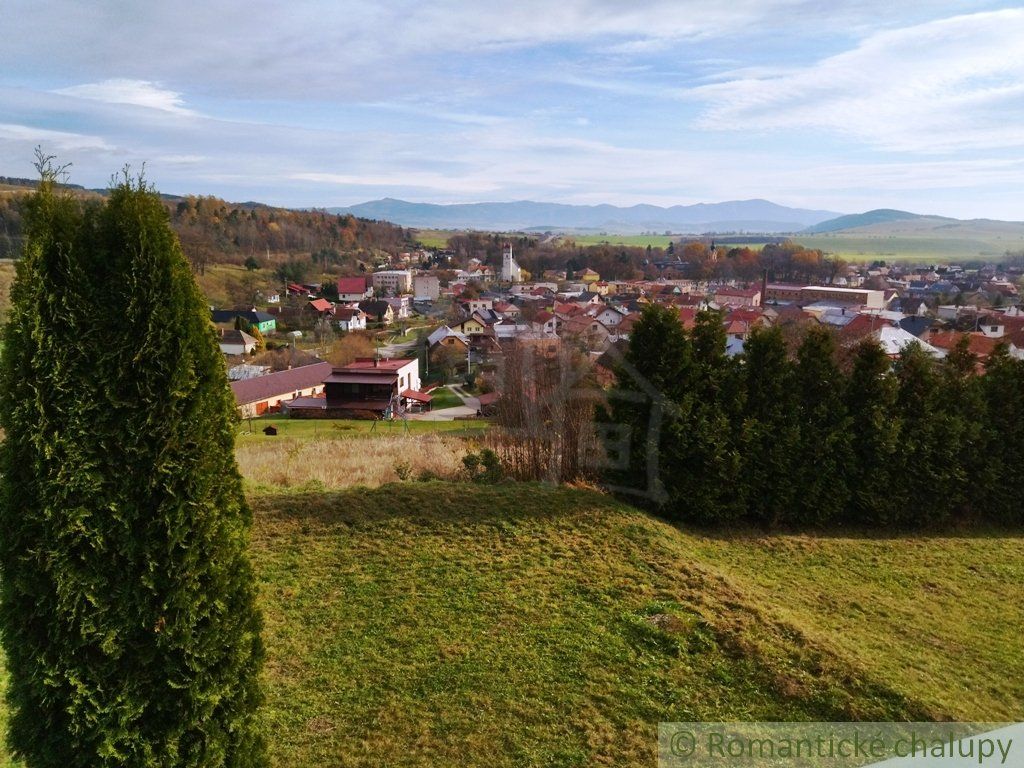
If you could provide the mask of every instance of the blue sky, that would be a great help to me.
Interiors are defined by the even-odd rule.
[[[146,163],[147,175],[163,192],[206,194],[292,206],[344,205],[387,196],[427,202],[460,202],[529,199],[555,202],[671,205],[760,197],[784,204],[849,212],[884,206],[962,217],[1024,218],[1024,7],[1001,2],[721,0],[574,0],[483,3],[472,0],[343,2],[153,3],[0,0],[4,42],[0,49],[0,175],[31,176],[32,148],[38,144],[72,165],[72,182],[101,187],[122,165]]]

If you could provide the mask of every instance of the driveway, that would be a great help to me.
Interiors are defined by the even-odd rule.
[[[408,418],[411,420],[424,421],[448,421],[455,420],[456,417],[475,417],[477,413],[476,409],[465,406],[458,406],[448,408],[438,409],[423,413],[409,414]]]

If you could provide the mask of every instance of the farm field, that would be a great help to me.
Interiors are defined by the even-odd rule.
[[[1003,257],[1007,251],[1014,252],[1024,250],[1024,240],[1009,239],[1005,241],[894,235],[819,234],[807,235],[793,234],[790,239],[806,248],[819,249],[828,255],[833,255],[852,263],[879,261],[949,262],[979,260],[995,260]],[[725,248],[747,247],[757,251],[763,248],[766,241],[753,239],[748,242],[723,244]]]
[[[1019,653],[1019,629],[1024,621],[1018,590],[1024,561],[1024,534],[991,533],[980,537],[863,538],[858,536],[738,534],[721,538],[674,527],[595,492],[542,486],[409,481],[371,490],[249,493],[255,516],[252,550],[265,617],[267,702],[264,712],[274,766],[390,766],[653,765],[655,725],[659,720],[1021,718],[1024,714],[1024,660]]]
[[[648,246],[666,248],[670,243],[684,238],[678,235],[627,235],[605,234],[567,234],[559,238],[565,241],[572,241],[578,246],[585,246],[605,244],[644,247]]]
[[[950,261],[991,260],[1003,257],[1007,251],[1014,252],[1024,250],[1024,239],[1008,238],[1004,240],[930,236],[838,234],[794,235],[793,240],[809,248],[817,248],[851,262],[881,260]]]
[[[448,239],[452,236],[457,233],[456,231],[421,229],[416,231],[414,239],[423,246],[428,248],[443,249],[447,247]]]

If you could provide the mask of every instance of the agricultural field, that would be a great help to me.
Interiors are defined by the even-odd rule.
[[[794,235],[792,240],[809,248],[816,248],[851,262],[858,262],[879,260],[894,261],[901,260],[947,262],[975,260],[993,260],[1003,257],[1007,251],[1014,252],[1024,250],[1024,239],[1009,238],[1004,240],[930,236],[850,234],[837,233],[833,234]]]
[[[586,246],[607,244],[640,247],[657,247],[666,248],[671,242],[686,238],[679,235],[627,235],[605,234],[570,234],[561,236],[562,241],[572,241],[578,246]]]
[[[269,268],[250,271],[239,265],[225,264],[208,264],[202,274],[195,274],[195,279],[204,297],[215,307],[243,306],[252,303],[263,304],[256,300],[257,292],[265,296],[272,292],[280,293],[282,287],[274,275],[274,270]]]
[[[443,249],[447,247],[448,239],[458,233],[454,231],[422,229],[416,230],[414,240],[427,248]]]

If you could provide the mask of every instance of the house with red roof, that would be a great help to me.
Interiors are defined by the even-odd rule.
[[[279,372],[231,382],[230,386],[235,397],[240,415],[244,418],[254,417],[281,410],[282,404],[297,398],[314,398],[324,392],[324,378],[330,374],[332,367],[330,363],[323,362],[302,366]]]
[[[365,299],[369,299],[373,297],[373,289],[369,278],[360,276],[361,277],[342,277],[337,280],[337,288],[339,301],[345,303],[359,302]]]
[[[288,402],[286,408],[289,416],[299,418],[375,418],[399,416],[408,411],[429,407],[431,396],[420,389],[419,358],[357,358],[354,362],[339,368],[333,368],[323,379],[323,397],[310,397],[298,398]]]
[[[314,312],[321,316],[330,315],[334,313],[334,304],[328,300],[323,298],[319,298],[310,301],[308,305]]]

